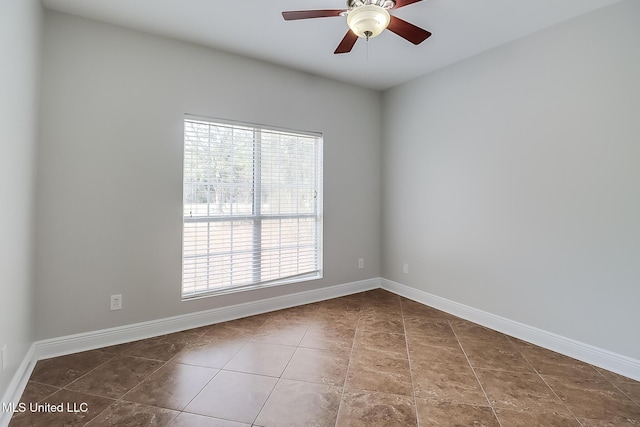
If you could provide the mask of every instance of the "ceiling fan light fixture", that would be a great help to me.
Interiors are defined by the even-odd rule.
[[[378,35],[390,24],[390,15],[387,10],[380,6],[372,4],[368,4],[352,9],[347,17],[347,23],[352,32],[357,36],[368,39]]]

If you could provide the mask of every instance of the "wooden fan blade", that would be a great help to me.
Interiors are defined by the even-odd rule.
[[[282,15],[285,20],[294,20],[315,18],[328,17],[341,16],[339,15],[345,11],[343,10],[306,10],[302,11],[286,11],[282,12]]]
[[[336,49],[334,54],[338,54],[347,53],[351,51],[355,44],[358,38],[358,36],[354,34],[350,29],[344,37]]]
[[[395,3],[396,3],[394,7],[391,9],[397,9],[414,3],[422,1],[423,0],[396,0]]]
[[[422,42],[432,35],[432,33],[403,20],[392,15],[391,17],[390,23],[387,29],[402,37],[407,40],[416,45],[420,44]]]

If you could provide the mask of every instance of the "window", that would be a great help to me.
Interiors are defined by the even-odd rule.
[[[183,238],[182,297],[188,298],[318,278],[322,277],[322,139],[320,134],[277,129],[254,125],[219,121],[187,116],[184,121]]]

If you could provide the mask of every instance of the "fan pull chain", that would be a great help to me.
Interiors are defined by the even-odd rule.
[[[366,60],[370,59],[369,58],[369,39],[372,34],[370,31],[365,31],[364,34],[366,38]]]

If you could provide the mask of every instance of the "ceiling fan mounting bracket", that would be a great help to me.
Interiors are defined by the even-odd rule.
[[[396,6],[396,0],[347,0],[347,5],[350,10],[361,6],[368,5],[374,5],[379,6],[387,10],[392,9]]]

